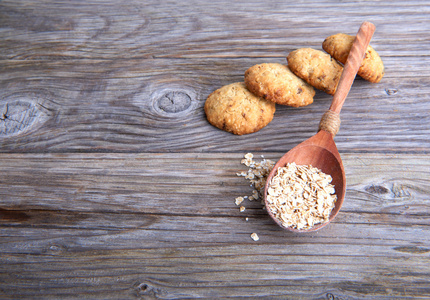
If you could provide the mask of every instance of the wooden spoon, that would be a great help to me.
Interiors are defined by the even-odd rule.
[[[352,46],[346,62],[329,110],[322,117],[318,133],[312,137],[296,146],[284,155],[275,165],[273,169],[268,176],[265,188],[265,194],[264,199],[267,211],[274,221],[281,227],[294,232],[306,232],[318,230],[326,225],[335,218],[341,207],[344,199],[346,188],[346,182],[345,173],[341,158],[333,139],[339,128],[340,121],[339,116],[342,106],[347,96],[361,64],[370,41],[376,27],[372,23],[364,22],[360,27]],[[330,215],[328,222],[317,224],[308,229],[298,229],[283,226],[271,211],[268,206],[267,197],[268,188],[279,167],[282,167],[294,162],[298,165],[311,165],[318,168],[323,172],[332,176],[332,183],[335,188],[335,192],[337,199],[335,206]]]

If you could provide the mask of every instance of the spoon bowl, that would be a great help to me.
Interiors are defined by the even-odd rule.
[[[267,212],[276,223],[283,228],[295,232],[306,232],[315,231],[325,226],[333,220],[338,213],[343,203],[346,190],[346,179],[343,164],[340,155],[333,139],[339,128],[340,123],[339,114],[343,104],[350,89],[363,59],[371,38],[375,29],[374,25],[368,22],[364,22],[360,27],[352,46],[346,62],[329,110],[323,115],[318,133],[312,137],[296,146],[284,155],[274,166],[267,178],[265,189],[264,200]],[[291,227],[285,227],[275,216],[269,207],[267,196],[268,190],[272,179],[276,174],[279,167],[283,167],[293,162],[299,165],[310,165],[319,169],[324,173],[331,176],[337,198],[335,205],[329,216],[328,222],[315,224],[314,226],[304,229],[298,229]]]
[[[337,197],[337,200],[329,218],[329,222],[334,219],[342,205],[346,190],[346,179],[343,164],[331,134],[325,130],[321,130],[311,138],[298,145],[285,154],[274,166],[271,172],[269,173],[265,189],[265,195],[267,195],[268,184],[275,175],[279,167],[283,167],[290,163],[295,163],[298,165],[310,165],[319,169],[323,172],[332,176],[332,183],[335,187],[335,193]],[[328,222],[317,224],[310,228],[306,229],[298,229],[290,227],[285,227],[274,215],[267,205],[266,197],[265,200],[267,211],[274,221],[281,227],[294,232],[306,232],[315,231],[323,227],[328,224]]]

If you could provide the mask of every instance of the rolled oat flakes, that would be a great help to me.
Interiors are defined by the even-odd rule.
[[[284,167],[280,167],[268,186],[267,203],[268,209],[283,226],[298,229],[310,229],[315,225],[328,222],[330,214],[335,205],[337,198],[334,187],[331,183],[332,179],[330,175],[324,173],[317,168],[307,165],[297,165],[294,163],[289,163]]]

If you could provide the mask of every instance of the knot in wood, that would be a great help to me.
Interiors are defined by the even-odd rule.
[[[385,89],[386,94],[390,96],[393,95],[397,94],[397,89],[392,89],[389,88]]]
[[[341,121],[340,120],[339,114],[336,113],[329,110],[324,113],[324,114],[321,119],[319,126],[319,131],[324,130],[330,133],[333,137],[338,133],[340,126]]]
[[[17,101],[13,101],[0,106],[0,136],[10,136],[21,132],[25,130],[34,124],[41,116],[41,112],[33,102],[29,102],[22,100]]]
[[[158,107],[163,111],[170,113],[177,113],[186,110],[191,104],[191,97],[187,94],[183,92],[179,91],[172,91],[163,95],[158,101]]]
[[[382,186],[378,185],[371,185],[365,188],[366,193],[367,192],[373,194],[386,194],[390,192],[388,189]]]
[[[157,295],[160,292],[158,288],[156,288],[150,284],[145,282],[137,282],[134,286],[134,290],[135,290],[138,296],[151,296],[154,298],[158,298]]]

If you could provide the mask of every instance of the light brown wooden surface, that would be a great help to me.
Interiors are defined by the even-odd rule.
[[[0,1],[0,299],[187,299],[191,298],[368,299],[430,299],[430,101],[430,42],[430,1],[371,1],[357,2],[319,1],[130,1]],[[314,104],[300,109],[278,106],[274,120],[260,132],[240,137],[218,130],[207,123],[203,109],[205,99],[215,89],[225,84],[242,81],[245,70],[255,64],[265,62],[285,63],[289,52],[301,47],[320,49],[325,37],[340,32],[355,34],[362,22],[367,20],[377,25],[371,44],[383,59],[387,72],[379,84],[371,84],[357,77],[342,109],[340,130],[335,139],[346,169],[347,189],[343,207],[334,221],[319,231],[307,234],[296,234],[283,231],[268,216],[259,202],[244,202],[245,211],[240,213],[234,197],[249,195],[252,189],[244,178],[235,174],[246,169],[239,161],[247,151],[276,161],[285,152],[314,134],[323,113],[330,105],[331,97],[317,90]],[[254,242],[249,235],[257,232],[261,240]]]

